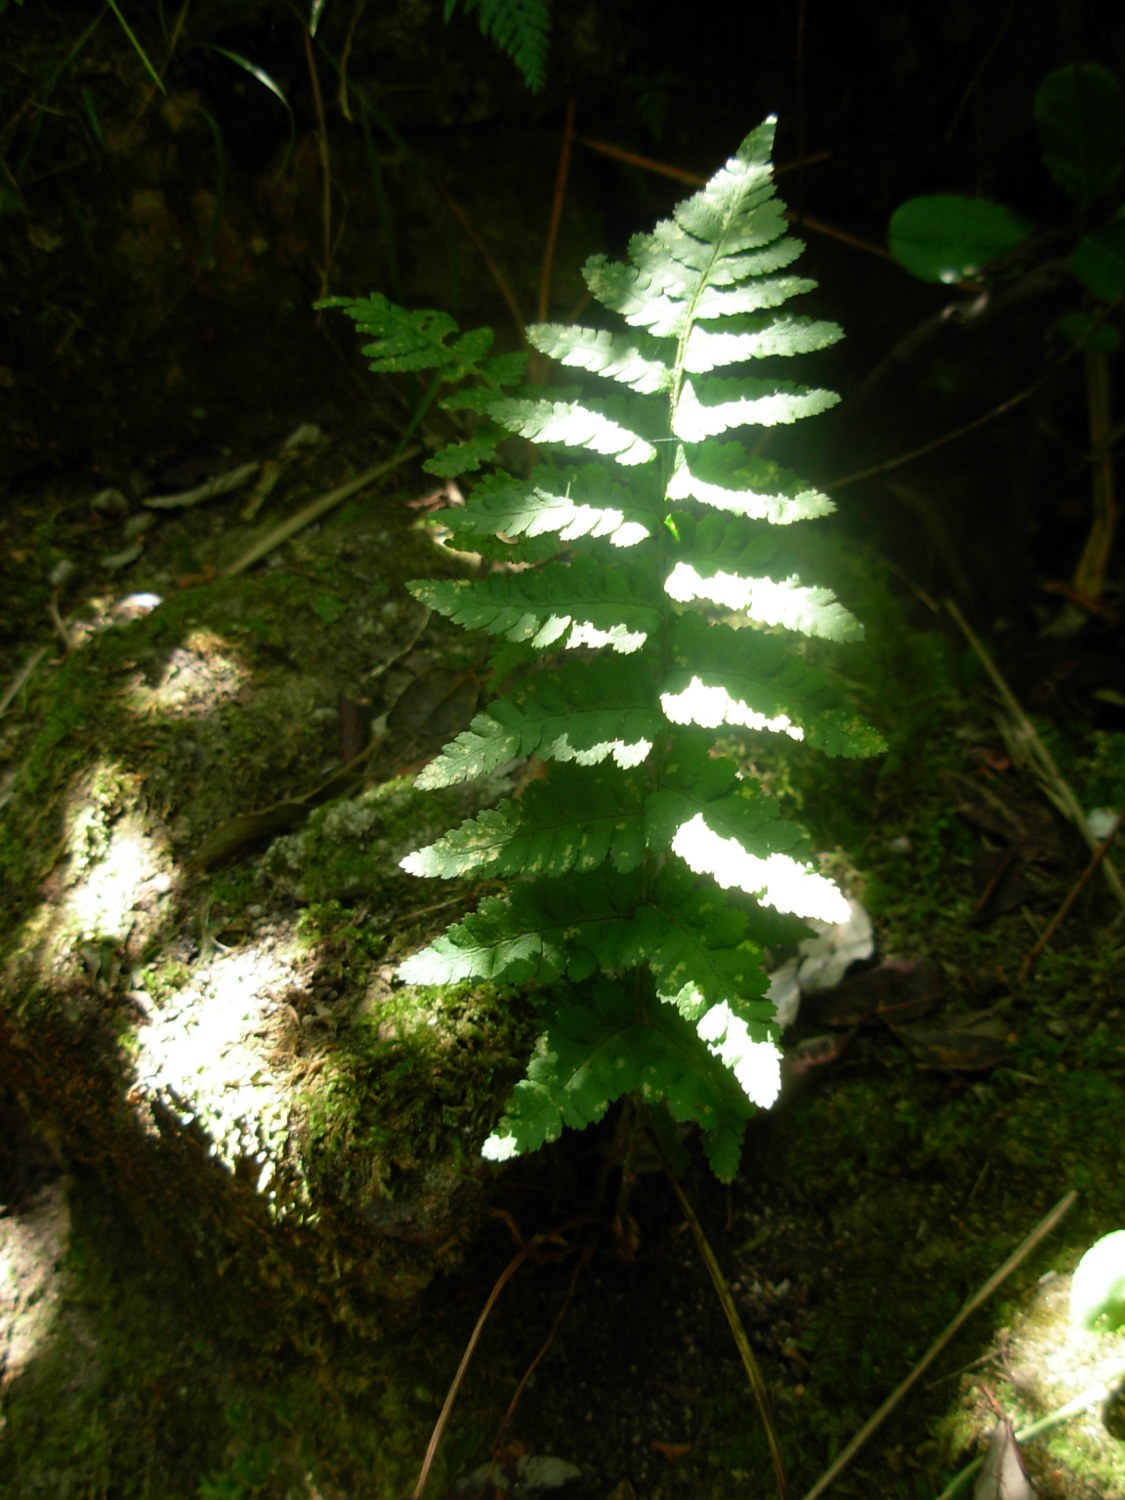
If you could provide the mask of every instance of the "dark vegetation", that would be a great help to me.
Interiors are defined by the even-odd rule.
[[[1114,286],[1070,271],[1075,244],[1113,223],[1121,177],[1086,202],[1043,167],[1035,91],[1063,62],[1125,69],[1117,7],[1070,3],[1045,16],[1002,4],[732,7],[705,42],[680,9],[592,4],[556,10],[543,90],[533,93],[464,7],[444,27],[439,4],[325,5],[316,28],[281,2],[92,11],[29,1],[0,13],[3,488],[0,632],[0,863],[5,989],[0,1006],[0,1246],[14,1291],[0,1309],[0,1495],[398,1497],[409,1493],[446,1389],[497,1276],[527,1251],[487,1322],[428,1493],[533,1493],[537,1475],[591,1500],[770,1494],[770,1456],[733,1343],[657,1157],[614,1116],[501,1170],[478,1159],[535,1037],[534,996],[494,989],[399,988],[392,971],[483,894],[409,881],[397,861],[482,804],[411,791],[410,777],[471,719],[486,684],[480,653],[409,600],[405,579],[459,568],[434,552],[426,454],[462,434],[409,378],[374,379],[318,298],[371,291],[496,331],[500,350],[519,350],[525,322],[580,320],[585,257],[624,248],[688,191],[655,163],[707,178],[767,112],[781,120],[775,158],[819,288],[803,310],[841,323],[846,340],[816,356],[815,381],[843,393],[839,409],[769,440],[766,452],[833,496],[838,513],[798,539],[801,574],[828,584],[867,627],[838,680],[889,750],[862,764],[756,743],[751,766],[873,921],[877,948],[840,987],[806,1000],[784,1043],[795,1059],[779,1106],[750,1120],[739,1177],[720,1188],[689,1137],[684,1177],[763,1369],[794,1495],[806,1491],[964,1303],[1068,1188],[1079,1204],[960,1335],[838,1480],[832,1494],[936,1497],[1005,1411],[1019,1424],[1049,1412],[1125,1363],[1118,1342],[1066,1329],[1066,1279],[1088,1243],[1125,1223],[1120,1141],[1125,1102],[1121,901],[1102,869],[1078,889],[1091,851],[1065,810],[1064,782],[1083,813],[1125,805],[1125,692],[1113,478],[1121,425]],[[1035,232],[956,285],[915,281],[883,254],[890,215],[910,198],[949,191],[1005,203]],[[273,984],[260,1047],[232,1035],[214,1092],[190,1090],[152,1040],[173,1038],[186,991]],[[1025,1452],[1042,1496],[1125,1495],[1120,1399],[1109,1397]],[[80,879],[127,832],[150,873],[128,921],[53,931]],[[146,506],[252,460],[251,487],[187,505]],[[283,538],[277,528],[321,496],[389,460],[387,473]],[[282,448],[302,422],[323,436]]]

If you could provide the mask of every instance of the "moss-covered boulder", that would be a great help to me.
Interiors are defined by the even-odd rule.
[[[425,620],[391,571],[420,572],[414,534],[371,518],[306,551],[298,565],[168,594],[93,604],[72,631],[72,650],[39,666],[6,730],[13,763],[0,846],[2,897],[0,1067],[70,1161],[92,1163],[124,1202],[154,1254],[192,1256],[221,1290],[277,1292],[284,1323],[313,1339],[322,1320],[378,1325],[380,1304],[413,1296],[465,1241],[482,1174],[478,1145],[491,1128],[527,1043],[526,1025],[508,997],[480,989],[440,994],[396,985],[394,960],[427,937],[429,892],[399,872],[398,859],[448,825],[457,800],[414,793],[411,770],[449,731],[448,712],[472,712],[471,661],[441,662],[420,636]],[[376,731],[365,754],[345,766],[341,715]],[[434,930],[464,893],[443,888]]]

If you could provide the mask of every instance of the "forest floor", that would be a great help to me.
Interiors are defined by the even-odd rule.
[[[752,1123],[739,1179],[724,1189],[697,1162],[685,1180],[764,1372],[794,1495],[805,1493],[975,1292],[1068,1191],[1078,1203],[973,1317],[833,1484],[833,1494],[934,1497],[981,1450],[1001,1414],[1020,1427],[1045,1416],[1125,1368],[1125,1338],[1074,1332],[1065,1317],[1070,1274],[1085,1247],[1125,1223],[1119,1125],[1125,1114],[1123,961],[1113,899],[1099,874],[1032,966],[1027,954],[1084,869],[1089,852],[1017,759],[1021,725],[1001,715],[953,624],[927,618],[869,558],[841,543],[832,563],[837,588],[867,622],[869,645],[856,653],[854,692],[892,744],[882,762],[841,769],[792,758],[756,767],[874,923],[876,948],[840,987],[807,1001],[785,1040],[796,1061],[779,1106]],[[331,1358],[255,1347],[253,1332],[213,1326],[205,1286],[181,1284],[143,1251],[109,1189],[85,1168],[66,1170],[7,1098],[0,1156],[0,1493],[13,1496],[398,1498],[413,1485],[430,1428],[478,1317],[509,1260],[533,1243],[486,1321],[428,1491],[433,1496],[558,1493],[581,1500],[716,1500],[773,1493],[767,1442],[717,1299],[677,1203],[653,1161],[625,1171],[612,1129],[586,1132],[498,1173],[487,1193],[492,1210],[464,1262],[393,1314],[379,1348],[342,1336]],[[1024,1453],[1044,1500],[1125,1496],[1120,1399],[1092,1400]],[[140,559],[116,574],[94,566],[89,589],[103,596],[184,587],[234,546],[238,502],[218,500],[161,522]],[[1121,805],[1125,778],[1121,734],[1038,719],[1083,809]],[[60,554],[88,558],[99,512],[38,497],[8,522],[7,553],[41,578]],[[309,546],[336,556],[363,519],[363,506],[325,517]],[[394,1433],[392,1470],[371,1471],[370,1427]],[[43,640],[33,591],[12,669]],[[400,507],[409,527],[416,493],[398,481],[373,504]],[[10,748],[20,742],[18,697],[9,712]],[[51,645],[37,671],[55,670]]]

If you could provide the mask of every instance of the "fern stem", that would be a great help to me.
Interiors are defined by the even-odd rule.
[[[789,1492],[780,1443],[770,1408],[769,1398],[765,1383],[722,1269],[695,1210],[674,1173],[658,1135],[650,1126],[649,1133],[661,1161],[663,1170],[688,1225],[716,1292],[748,1378],[765,1433],[773,1465],[778,1496],[783,1500],[788,1500]]]

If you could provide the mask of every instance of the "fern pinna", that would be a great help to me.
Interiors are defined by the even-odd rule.
[[[756,781],[714,745],[768,732],[805,740],[833,757],[870,755],[881,742],[791,641],[794,635],[854,641],[862,628],[826,589],[804,586],[785,564],[776,528],[831,512],[829,499],[725,434],[794,421],[832,406],[833,393],[746,373],[752,360],[821,349],[841,336],[837,326],[774,311],[814,284],[786,271],[804,247],[789,235],[769,164],[775,123],[768,119],[706,186],[630,246],[627,265],[594,256],[583,273],[592,295],[624,329],[542,325],[528,330],[531,344],[552,359],[610,383],[604,396],[521,387],[523,356],[492,356],[490,330],[457,336],[452,321],[438,312],[406,313],[379,297],[339,302],[375,340],[364,349],[376,371],[429,369],[459,387],[444,405],[478,413],[472,435],[429,461],[434,472],[457,475],[495,458],[499,442],[513,433],[534,444],[538,460],[528,478],[494,470],[442,517],[453,545],[497,564],[473,579],[414,582],[415,597],[462,626],[498,637],[493,666],[506,689],[419,774],[418,785],[434,789],[485,775],[522,756],[549,762],[548,775],[402,861],[415,876],[496,878],[509,884],[398,969],[404,982],[434,985],[476,980],[535,986],[542,1036],[483,1154],[499,1161],[602,1118],[612,1102],[633,1091],[700,1127],[712,1167],[725,1180],[736,1172],[746,1119],[777,1095],[781,1052],[762,962],[765,945],[805,930],[799,918],[844,916],[839,890],[811,867],[799,836]]]

